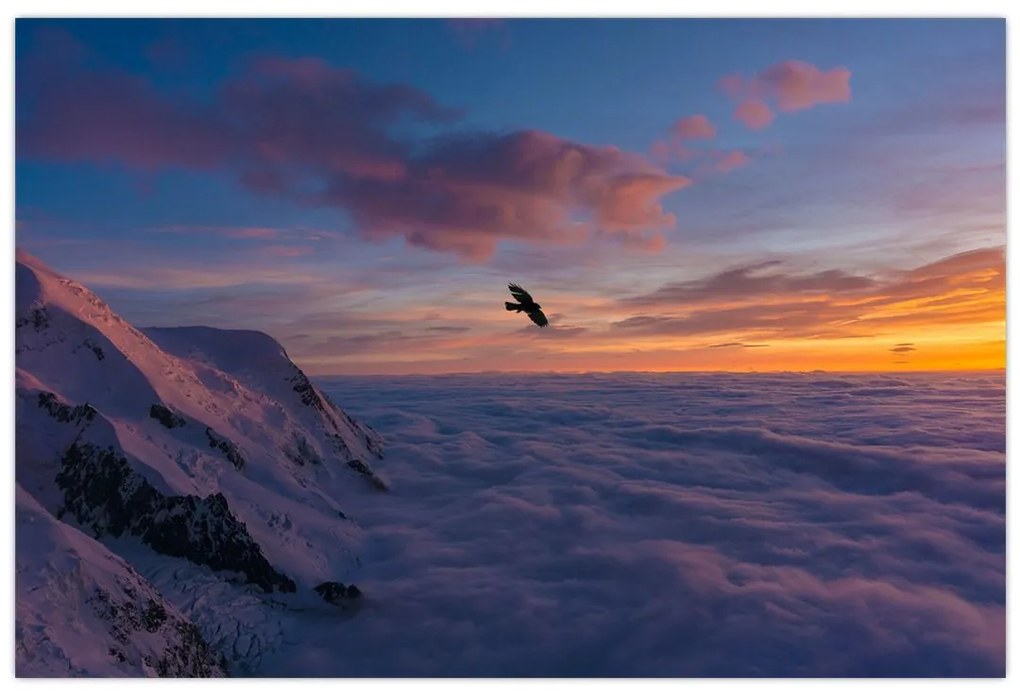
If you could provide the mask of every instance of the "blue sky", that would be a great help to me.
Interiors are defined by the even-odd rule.
[[[434,369],[436,360],[456,369],[486,368],[486,353],[523,327],[483,311],[479,291],[498,307],[508,277],[552,295],[562,335],[578,335],[570,347],[548,338],[539,345],[562,368],[598,368],[598,355],[660,351],[655,368],[714,367],[702,343],[671,335],[671,341],[614,340],[614,325],[630,318],[613,299],[773,260],[791,275],[836,270],[884,282],[957,254],[1004,243],[1005,22],[997,20],[516,20],[467,23],[441,20],[18,20],[16,192],[19,246],[90,284],[130,320],[167,325],[211,320],[223,327],[267,328],[315,371]],[[423,315],[454,312],[465,335],[455,340],[417,339]],[[362,355],[334,351],[365,331],[400,336]],[[774,117],[767,125],[746,123],[734,114],[747,101],[761,101]],[[697,115],[710,125],[708,136],[681,137],[678,123]],[[288,314],[266,314],[265,301],[244,302],[251,295],[279,297]],[[288,297],[313,294],[316,310],[303,316]],[[717,341],[760,337],[753,321]],[[589,163],[563,187],[556,183],[578,157]],[[686,316],[675,306],[659,306],[651,317]],[[721,83],[740,75],[743,91],[727,93]],[[430,287],[435,305],[419,307],[423,285]],[[430,193],[436,170],[445,182]],[[231,308],[209,311],[222,298]]]

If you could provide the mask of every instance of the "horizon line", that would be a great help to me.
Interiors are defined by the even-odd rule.
[[[416,372],[400,373],[344,373],[310,374],[311,378],[380,377],[428,377],[451,376],[516,375],[662,375],[683,373],[693,375],[773,375],[777,374],[806,375],[828,374],[833,375],[863,375],[914,374],[925,375],[963,373],[969,374],[984,373],[1005,373],[1007,369],[1003,366],[998,368],[946,369],[888,370],[833,370],[823,369],[801,370],[663,370],[656,371],[646,370],[574,370],[518,371],[504,370],[454,371],[435,373]]]

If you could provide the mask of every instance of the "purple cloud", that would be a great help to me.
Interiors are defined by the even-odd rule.
[[[505,239],[562,244],[603,237],[654,250],[663,244],[662,230],[674,227],[677,220],[662,209],[661,198],[692,183],[688,177],[668,174],[644,158],[612,147],[594,147],[535,131],[468,134],[454,131],[438,137],[399,135],[400,125],[415,124],[426,130],[447,127],[459,120],[461,111],[440,104],[424,91],[403,84],[374,84],[352,70],[332,66],[321,59],[262,56],[248,60],[241,74],[222,82],[209,100],[162,92],[144,78],[93,64],[94,60],[61,61],[37,56],[25,60],[18,81],[18,155],[25,159],[112,163],[143,171],[172,167],[226,171],[254,192],[276,194],[301,204],[338,207],[349,213],[361,235],[373,239],[401,236],[411,245],[455,253],[468,260],[486,260]]]

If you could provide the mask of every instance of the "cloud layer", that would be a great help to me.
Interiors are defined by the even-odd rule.
[[[394,496],[356,511],[368,538],[363,549],[366,603],[355,619],[311,621],[290,648],[277,652],[261,674],[285,676],[1001,676],[1004,671],[1005,536],[1004,387],[1002,376],[636,375],[353,378],[330,381],[331,395],[388,437],[386,471]]]

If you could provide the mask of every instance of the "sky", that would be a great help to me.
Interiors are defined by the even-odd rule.
[[[16,24],[16,245],[92,288],[125,318],[140,326],[201,324],[268,331],[310,374],[433,373],[485,371],[909,370],[1002,368],[1005,358],[1005,22],[1001,20],[18,20]],[[502,307],[510,281],[525,286],[543,306],[552,324],[543,330]]]

